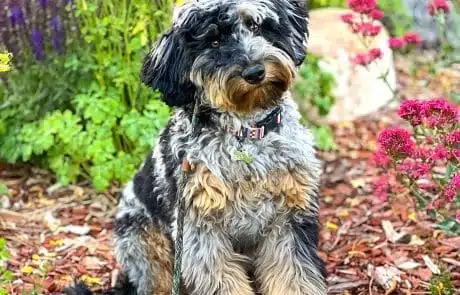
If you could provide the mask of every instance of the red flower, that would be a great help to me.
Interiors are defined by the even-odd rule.
[[[431,158],[433,161],[444,160],[448,159],[449,157],[449,151],[442,145],[438,145],[433,151]]]
[[[457,193],[455,187],[448,185],[444,190],[443,195],[446,200],[450,203],[455,199]]]
[[[376,0],[348,0],[348,4],[350,8],[351,9],[356,12],[362,14],[367,14],[376,9]]]
[[[451,126],[458,123],[458,112],[455,106],[452,105],[443,98],[434,99],[424,102],[422,110],[422,115],[425,119],[427,125],[432,128],[443,128],[447,126]]]
[[[400,128],[388,128],[379,133],[378,140],[378,144],[388,155],[397,159],[404,158],[409,156],[413,153],[415,148],[415,144],[411,138],[411,134],[407,130]]]
[[[405,40],[400,38],[394,37],[392,38],[390,38],[389,43],[390,48],[393,49],[399,49],[403,48],[406,44]]]
[[[443,12],[444,14],[448,14],[450,10],[449,6],[446,0],[432,0],[428,7],[429,13],[432,17],[440,12]]]
[[[422,109],[422,103],[418,100],[405,100],[400,106],[398,111],[398,115],[403,119],[407,121],[413,126],[417,126],[422,124],[422,115],[421,117]]]
[[[389,168],[392,161],[391,157],[388,156],[388,155],[381,151],[378,151],[373,154],[371,161],[374,165],[383,168]]]
[[[374,59],[376,59],[381,58],[383,54],[381,50],[382,49],[376,48],[369,50],[369,55]]]
[[[456,189],[459,190],[460,188],[460,174],[457,174],[453,176],[451,181],[450,184],[452,186]]]
[[[371,18],[373,18],[375,20],[380,20],[384,17],[384,13],[383,11],[378,9],[374,9],[370,14]]]
[[[366,66],[372,62],[372,57],[366,53],[358,53],[352,60],[352,62],[357,65]]]
[[[415,33],[406,33],[403,37],[404,41],[408,44],[414,44],[416,45],[421,43],[422,42],[422,38],[419,34]]]
[[[443,139],[444,144],[445,144],[450,147],[452,147],[460,145],[460,130],[455,130],[449,134],[445,135]]]
[[[402,164],[399,165],[399,169],[410,178],[413,179],[418,179],[429,174],[431,168],[428,164],[415,161],[412,159],[405,159]]]
[[[342,21],[348,24],[353,24],[354,15],[352,13],[349,13],[341,15],[341,17]]]
[[[377,25],[375,25],[371,22],[362,22],[364,23],[359,23],[354,25],[353,28],[353,32],[355,33],[359,33],[364,36],[367,37],[369,36],[374,37],[378,35],[381,31],[381,26]]]

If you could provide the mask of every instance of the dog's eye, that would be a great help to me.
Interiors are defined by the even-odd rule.
[[[220,42],[217,40],[213,40],[211,44],[213,48],[219,48],[220,46]]]

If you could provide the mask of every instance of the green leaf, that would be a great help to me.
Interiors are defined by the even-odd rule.
[[[9,195],[9,191],[8,187],[4,184],[0,184],[0,195],[7,195],[7,196]]]

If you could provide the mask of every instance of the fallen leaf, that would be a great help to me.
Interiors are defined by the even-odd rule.
[[[408,243],[410,240],[410,235],[404,232],[399,233],[395,231],[391,222],[384,219],[381,223],[386,236],[389,241],[393,243]]]
[[[426,265],[430,270],[433,274],[437,274],[437,275],[441,274],[441,272],[438,266],[433,262],[429,256],[425,255],[422,256],[422,257]]]
[[[89,285],[101,285],[101,280],[100,278],[86,275],[83,275],[80,279]]]
[[[330,230],[337,230],[338,228],[338,226],[336,224],[329,221],[326,223],[326,227]]]

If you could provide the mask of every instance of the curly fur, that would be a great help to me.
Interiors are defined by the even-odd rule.
[[[318,202],[317,193],[321,168],[315,156],[312,134],[299,123],[300,116],[288,90],[295,78],[296,66],[301,64],[306,54],[307,22],[306,4],[299,0],[202,0],[187,4],[180,10],[170,31],[163,36],[145,60],[142,77],[144,83],[162,92],[164,101],[176,109],[166,127],[159,137],[155,147],[131,183],[124,189],[115,220],[115,253],[133,293],[163,295],[170,294],[177,211],[176,193],[182,159],[186,158],[193,168],[183,194],[187,209],[184,223],[184,245],[182,274],[183,294],[198,295],[280,295],[326,295],[324,264],[317,254],[318,234]],[[239,139],[227,130],[249,127],[267,117],[276,108],[280,108],[282,120],[277,130],[268,133],[261,140]],[[257,83],[249,83],[242,73],[253,64],[261,64],[266,70],[265,78]],[[192,134],[193,103],[199,103],[197,132]],[[253,161],[241,161],[236,155],[238,151],[248,155]]]

